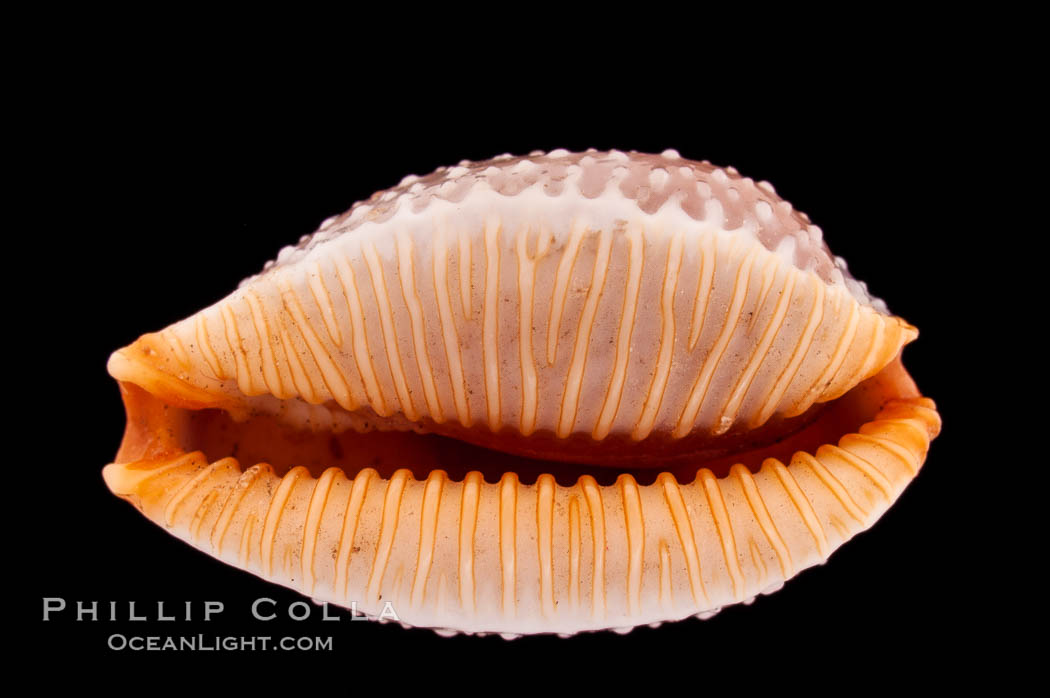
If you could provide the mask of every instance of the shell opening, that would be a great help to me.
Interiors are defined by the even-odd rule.
[[[744,439],[732,439],[718,445],[684,450],[689,441],[675,441],[670,455],[663,456],[648,443],[649,463],[631,455],[630,445],[617,447],[628,454],[617,457],[614,450],[598,450],[595,441],[589,463],[528,457],[528,439],[521,446],[497,449],[435,433],[390,430],[334,428],[341,420],[330,416],[326,425],[292,427],[277,414],[247,414],[233,406],[208,407],[174,396],[169,385],[150,384],[152,391],[128,381],[120,381],[129,420],[124,442],[116,460],[120,463],[201,451],[210,463],[229,457],[246,464],[267,463],[279,477],[296,467],[304,467],[316,478],[329,468],[340,468],[350,479],[368,467],[387,477],[404,468],[423,481],[432,471],[441,470],[454,480],[462,480],[472,471],[480,472],[487,482],[497,482],[508,472],[515,473],[523,484],[532,484],[542,475],[551,474],[559,484],[567,486],[588,475],[601,485],[609,485],[626,473],[642,485],[652,484],[662,472],[669,472],[680,481],[690,482],[701,467],[722,478],[737,463],[756,473],[768,457],[787,462],[796,451],[815,452],[822,444],[835,443],[842,435],[858,431],[888,400],[919,395],[898,359],[874,376],[863,382],[838,399]],[[337,415],[342,409],[332,404],[325,409]],[[615,454],[603,460],[602,454]]]

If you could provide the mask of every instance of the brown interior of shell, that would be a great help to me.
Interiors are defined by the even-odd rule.
[[[245,466],[268,462],[280,476],[295,466],[304,466],[316,477],[328,467],[340,467],[350,479],[363,468],[373,468],[386,478],[399,468],[407,468],[421,481],[433,470],[442,469],[454,480],[462,479],[469,471],[480,471],[488,482],[497,482],[505,472],[515,472],[523,483],[533,483],[540,474],[551,473],[561,485],[569,485],[583,475],[591,475],[601,484],[612,484],[621,473],[631,473],[641,485],[651,483],[660,472],[670,472],[683,482],[691,480],[699,468],[707,468],[720,478],[737,462],[756,473],[767,457],[787,461],[797,450],[812,453],[823,444],[835,444],[843,435],[855,432],[892,399],[916,397],[920,395],[898,357],[877,374],[859,384],[843,396],[793,419],[774,421],[755,433],[734,435],[720,442],[681,440],[663,451],[659,442],[605,444],[574,442],[565,445],[566,460],[557,461],[526,457],[530,450],[549,452],[553,444],[541,442],[554,437],[495,434],[483,439],[490,447],[446,436],[395,431],[326,433],[296,430],[269,416],[252,416],[237,422],[224,409],[193,409],[187,402],[159,396],[124,380],[120,385],[129,420],[116,463],[166,458],[182,453],[202,451],[210,462],[232,456]]]

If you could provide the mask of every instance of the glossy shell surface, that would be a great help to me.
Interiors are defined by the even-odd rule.
[[[405,181],[329,221],[219,303],[113,354],[108,369],[122,384],[130,425],[117,461],[104,470],[109,486],[171,532],[214,556],[316,598],[378,614],[388,601],[406,624],[470,632],[534,633],[621,628],[708,613],[778,586],[872,524],[915,476],[940,425],[933,403],[919,393],[899,362],[900,349],[918,333],[869,294],[827,249],[820,230],[763,184],[668,151],[661,155],[556,151],[459,165]],[[198,446],[200,415],[210,410],[231,415],[227,432],[259,419],[295,434],[338,434],[338,467],[271,465],[268,458],[243,463],[231,453]],[[549,462],[550,470],[530,477],[483,462],[466,462],[453,478],[420,433],[478,445],[471,458],[501,451]],[[588,474],[565,478],[561,461],[632,466],[604,485]],[[344,451],[372,452],[381,439],[395,447],[379,466]],[[834,436],[827,443],[804,436],[820,429]],[[255,433],[244,426],[233,450]]]

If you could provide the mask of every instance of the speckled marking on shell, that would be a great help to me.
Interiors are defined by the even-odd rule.
[[[886,313],[885,303],[869,294],[866,285],[850,276],[845,260],[830,253],[820,228],[776,194],[771,183],[741,176],[734,167],[718,168],[707,161],[685,160],[672,148],[659,155],[617,151],[600,152],[593,150],[573,154],[565,150],[535,151],[526,156],[502,155],[482,162],[461,161],[456,167],[440,167],[428,176],[408,175],[396,186],[377,193],[342,214],[325,219],[317,232],[303,237],[298,245],[283,248],[275,261],[266,264],[265,270],[293,263],[328,242],[363,225],[396,222],[398,216],[431,215],[429,208],[443,201],[456,206],[469,206],[473,197],[492,191],[510,200],[528,190],[541,191],[547,198],[620,200],[633,203],[637,214],[650,217],[666,205],[697,221],[727,230],[745,232],[801,269],[812,271],[827,283],[844,284],[859,301]]]

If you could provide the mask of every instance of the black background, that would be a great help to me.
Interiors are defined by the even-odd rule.
[[[230,85],[203,90],[184,82],[153,90],[137,82],[104,88],[77,80],[64,112],[53,113],[40,140],[52,146],[36,177],[48,193],[30,230],[35,253],[11,271],[36,275],[42,258],[55,279],[33,325],[36,347],[23,376],[36,413],[21,422],[14,440],[29,446],[24,457],[49,467],[46,485],[32,484],[40,466],[16,468],[22,483],[12,497],[30,504],[25,567],[31,587],[20,605],[36,647],[64,665],[197,667],[242,666],[340,671],[353,683],[373,677],[452,678],[472,668],[524,667],[542,678],[599,671],[664,674],[715,671],[743,684],[777,677],[802,689],[811,680],[831,682],[829,668],[852,684],[893,685],[904,671],[968,673],[993,642],[980,548],[985,537],[970,492],[982,468],[967,415],[975,400],[964,377],[976,348],[965,340],[968,307],[960,251],[946,257],[945,248],[973,233],[951,215],[968,206],[962,163],[983,155],[979,124],[962,114],[951,84],[876,67],[843,80],[815,81],[796,74],[781,93],[703,85],[571,85],[559,93],[512,81],[497,89],[432,89],[396,100],[397,89],[357,82],[291,98]],[[106,490],[100,470],[115,455],[125,419],[116,384],[104,371],[108,353],[216,301],[327,217],[412,173],[509,152],[590,147],[659,152],[668,147],[766,181],[823,229],[828,243],[889,307],[921,330],[903,359],[922,391],[937,401],[945,426],[919,476],[878,523],[836,552],[826,565],[805,571],[774,595],[727,609],[714,618],[575,637],[442,638],[427,630],[371,623],[321,622],[318,609],[307,622],[253,620],[248,605],[261,595],[275,599],[280,614],[302,596],[222,564],[168,535]],[[332,653],[136,653],[107,650],[110,634],[334,635]],[[227,610],[213,622],[75,622],[70,612],[42,623],[42,597],[117,603],[125,619],[129,600],[152,617],[158,600],[179,613],[187,600],[199,619],[203,600],[222,600]]]

